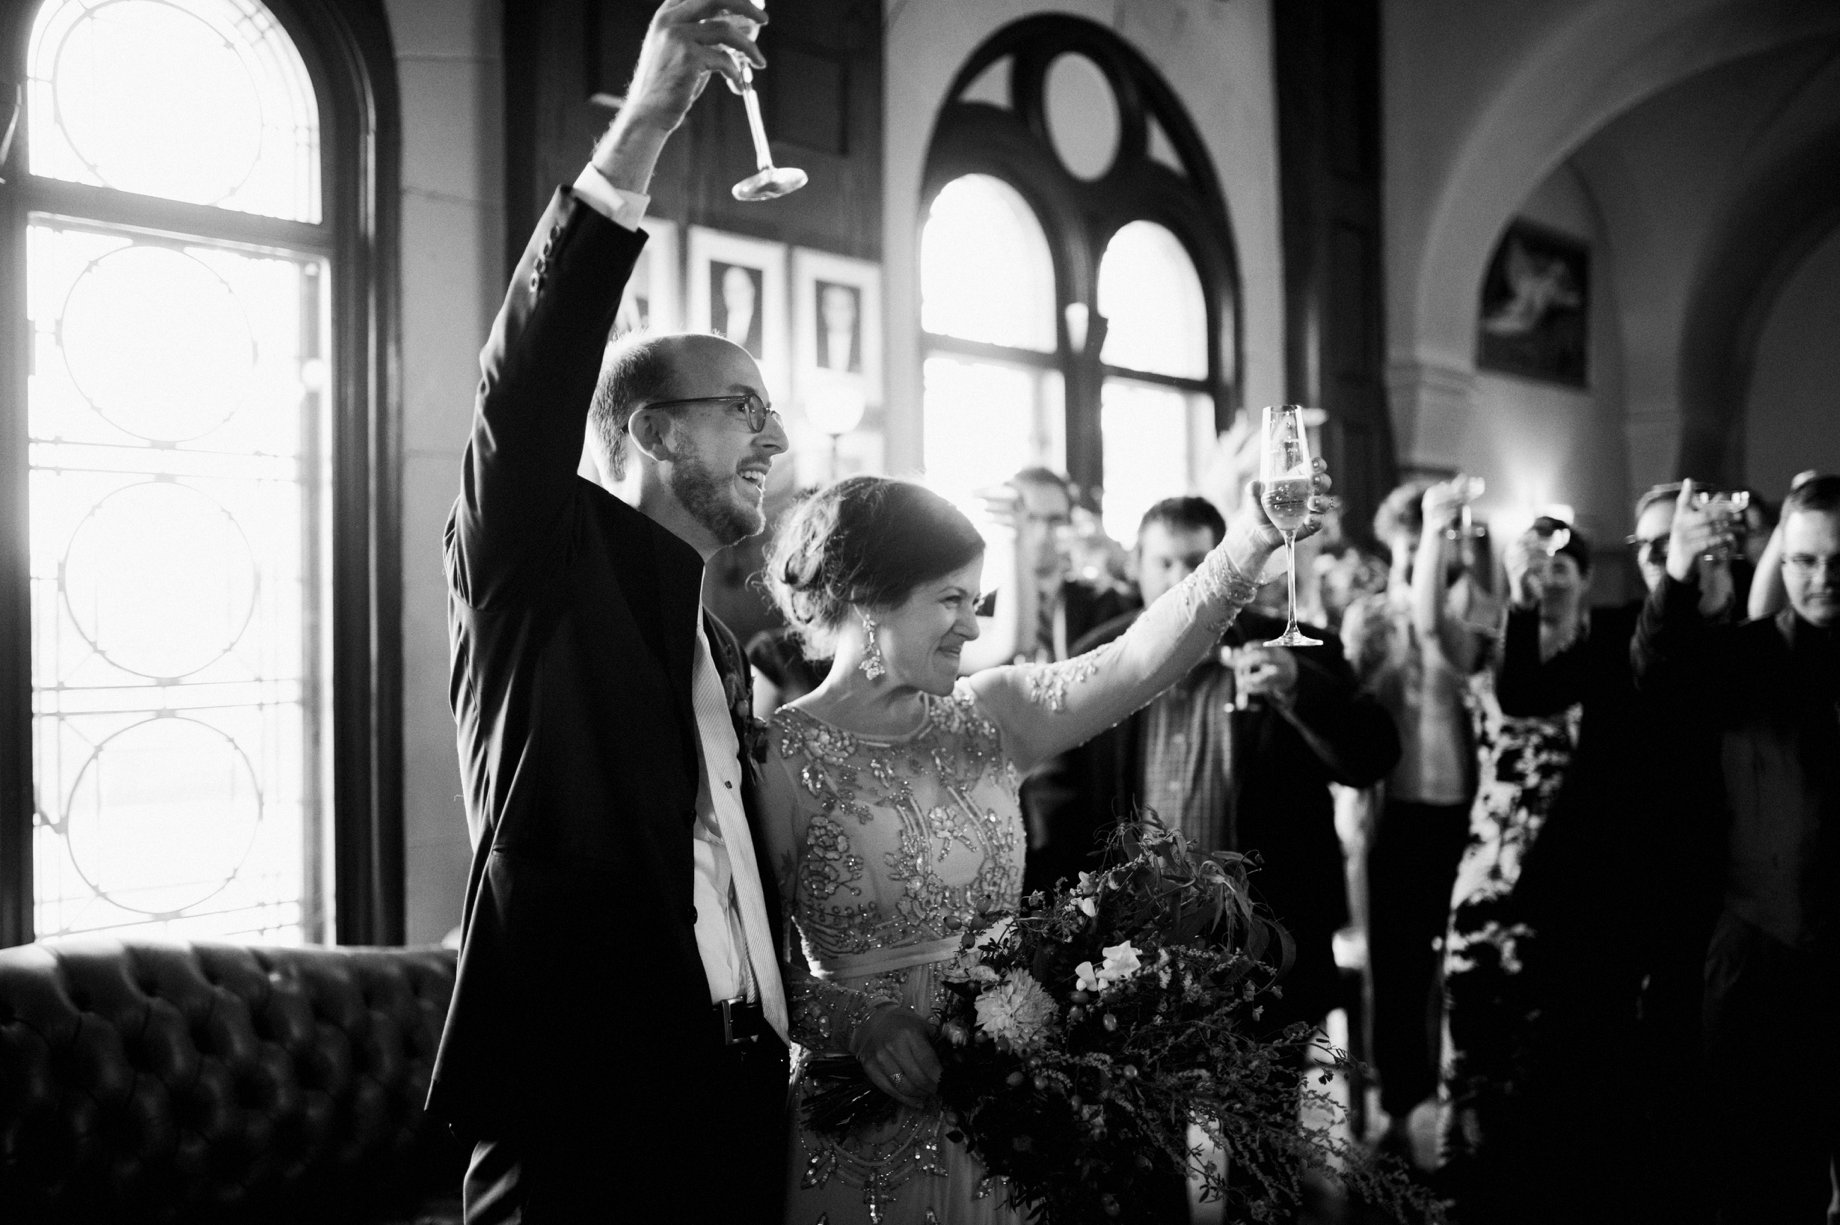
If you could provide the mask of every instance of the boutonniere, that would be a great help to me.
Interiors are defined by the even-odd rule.
[[[737,722],[749,716],[751,707],[750,696],[746,691],[746,687],[738,670],[732,670],[724,673],[721,677],[726,701],[732,716]]]
[[[743,725],[743,738],[746,755],[759,765],[764,765],[767,756],[769,729],[767,722],[749,715],[745,717]]]

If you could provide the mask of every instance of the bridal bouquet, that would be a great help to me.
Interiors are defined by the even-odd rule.
[[[1327,1128],[1304,1124],[1299,1106],[1330,1103],[1322,1088],[1347,1061],[1301,1024],[1277,1031],[1261,1017],[1289,957],[1288,938],[1249,901],[1244,856],[1201,851],[1151,820],[1121,827],[1111,867],[1054,893],[1026,898],[1019,912],[981,915],[966,927],[962,949],[946,972],[949,997],[936,1039],[943,1070],[938,1093],[955,1131],[994,1177],[1006,1180],[1011,1204],[1040,1225],[1080,1225],[1149,1220],[1192,1173],[1204,1182],[1204,1194],[1258,1220],[1298,1203],[1305,1169],[1327,1168],[1374,1204],[1423,1216],[1436,1211],[1399,1170],[1378,1167]],[[837,1137],[889,1118],[896,1104],[848,1066],[830,1072],[806,1099],[808,1123]],[[1190,1146],[1191,1124],[1228,1155],[1230,1178],[1223,1178],[1203,1146]]]

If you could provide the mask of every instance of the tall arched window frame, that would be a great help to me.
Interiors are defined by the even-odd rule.
[[[0,172],[0,515],[0,944],[95,930],[298,941],[393,942],[403,938],[397,420],[386,375],[396,346],[397,103],[387,23],[378,0],[42,0],[9,7],[0,24],[0,130],[14,133]]]
[[[922,202],[923,457],[929,480],[960,497],[1032,463],[1062,469],[1088,490],[1101,490],[1107,531],[1128,542],[1150,501],[1197,487],[1214,438],[1238,409],[1238,271],[1223,197],[1202,143],[1173,92],[1142,56],[1106,28],[1077,18],[1049,15],[1026,19],[999,31],[972,56],[953,82],[929,148]]]

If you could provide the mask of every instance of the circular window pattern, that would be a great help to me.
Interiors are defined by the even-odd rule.
[[[241,748],[220,730],[186,717],[156,717],[129,726],[99,743],[76,777],[64,815],[71,861],[88,886],[115,905],[147,915],[171,915],[196,906],[221,892],[237,875],[253,848],[262,816],[263,803],[252,766]]]
[[[198,438],[225,422],[249,401],[255,362],[255,344],[248,319],[232,288],[214,270],[184,252],[161,246],[138,245],[120,248],[96,259],[77,277],[66,298],[58,325],[60,343],[73,383],[103,417],[134,436],[155,442],[180,442]]]
[[[1117,158],[1121,132],[1121,115],[1111,84],[1099,66],[1083,55],[1068,53],[1056,57],[1048,67],[1044,85],[1044,100],[1049,136],[1057,157],[1072,175],[1091,182],[1105,176]]]
[[[157,481],[125,487],[98,502],[73,533],[60,568],[62,595],[72,622],[96,652],[118,667],[149,678],[178,678],[197,671],[229,651],[243,634],[253,613],[257,579],[256,564],[246,536],[225,508],[196,489],[175,482]]]
[[[54,56],[52,77],[57,121],[72,149],[103,184],[135,192],[201,203],[216,203],[233,194],[255,170],[263,149],[263,97],[238,47],[200,17],[171,4],[134,0],[95,6],[70,24]]]

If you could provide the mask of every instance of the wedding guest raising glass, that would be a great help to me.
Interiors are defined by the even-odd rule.
[[[1289,590],[1288,624],[1282,634],[1265,645],[1314,646],[1322,643],[1301,633],[1297,624],[1295,535],[1310,515],[1314,470],[1300,405],[1266,406],[1264,413],[1261,466],[1262,504],[1270,521],[1284,537],[1289,554],[1288,578]]]
[[[771,200],[798,190],[807,184],[809,176],[801,169],[774,165],[764,128],[758,94],[753,85],[753,65],[737,53],[730,51],[740,70],[742,86],[737,90],[744,104],[758,168],[756,173],[735,184],[731,192],[737,200],[749,202]],[[709,20],[728,22],[740,28],[751,38],[758,35],[760,24],[733,14],[726,14]],[[766,0],[756,0],[757,8],[766,9]]]

